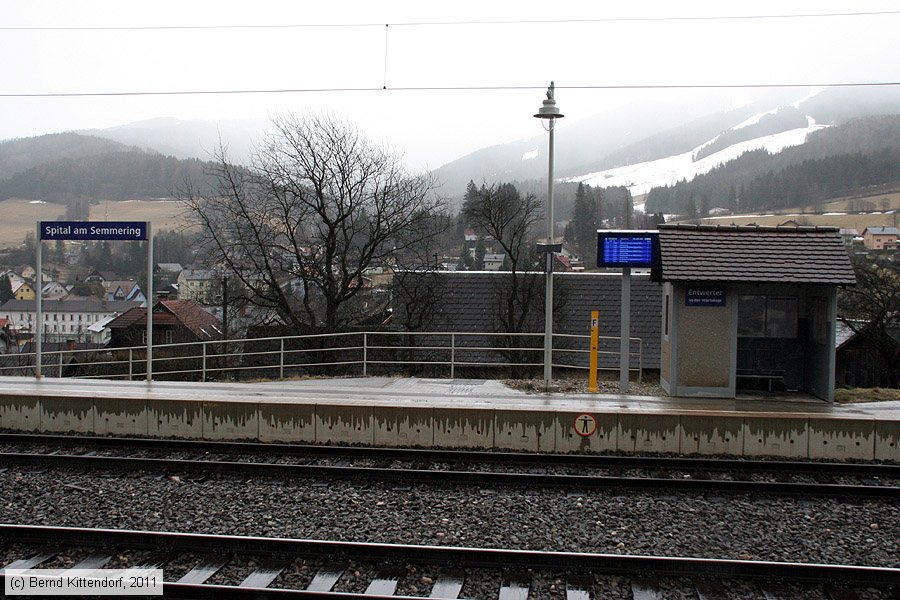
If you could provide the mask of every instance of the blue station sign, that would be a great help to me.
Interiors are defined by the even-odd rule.
[[[713,286],[689,286],[686,288],[685,301],[686,306],[701,307],[724,307],[726,304],[726,292],[723,287]]]
[[[141,221],[110,221],[96,222],[74,221],[41,221],[40,226],[40,240],[44,241],[63,240],[61,241],[79,240],[138,241],[147,240],[147,222]]]

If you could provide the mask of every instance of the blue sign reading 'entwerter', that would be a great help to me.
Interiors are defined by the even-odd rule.
[[[715,307],[724,307],[726,304],[726,292],[723,287],[705,286],[688,286],[686,289],[686,306]]]
[[[40,226],[40,240],[103,240],[138,241],[147,239],[147,223],[142,221],[132,222],[107,221],[103,222],[62,221],[41,221]]]

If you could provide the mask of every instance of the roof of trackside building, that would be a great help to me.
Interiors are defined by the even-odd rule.
[[[855,284],[855,275],[848,254],[836,227],[782,227],[687,225],[659,225],[660,267],[654,274],[654,280],[674,282],[775,283],[800,284],[818,284],[842,286]]]

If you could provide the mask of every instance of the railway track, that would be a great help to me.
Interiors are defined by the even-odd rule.
[[[835,600],[860,597],[855,588],[878,588],[886,599],[900,587],[900,569],[874,567],[692,558],[401,545],[158,532],[16,525],[0,525],[0,555],[6,568],[43,568],[49,566],[72,568],[122,568],[122,564],[162,568],[166,574],[165,596],[172,598],[392,598],[495,598],[499,600],[556,598],[583,600],[597,597],[646,599],[661,598],[667,579],[690,589],[693,597],[711,600],[728,597],[724,590],[740,588],[745,598],[766,598],[767,591],[797,584]],[[617,583],[619,595],[611,595],[608,586],[622,576],[629,580]]]
[[[579,490],[605,489],[662,490],[672,492],[732,493],[861,498],[900,499],[900,465],[840,463],[587,455],[555,455],[488,452],[252,444],[199,441],[0,434],[0,443],[19,451],[0,452],[0,465],[30,468],[62,468],[80,470],[144,471],[197,476],[222,475],[285,478],[343,479],[410,483],[526,487],[561,487]],[[189,457],[170,458],[150,455],[157,453],[192,453]],[[143,455],[100,455],[110,449]],[[502,465],[504,470],[487,470],[485,465]],[[246,460],[247,456],[264,456],[266,461]],[[63,454],[62,449],[78,448],[78,453]]]

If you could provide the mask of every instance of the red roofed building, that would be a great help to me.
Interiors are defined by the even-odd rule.
[[[153,345],[207,341],[222,339],[222,324],[218,319],[205,311],[196,303],[190,300],[159,300],[153,308]],[[107,327],[112,331],[109,347],[124,347],[145,345],[147,324],[146,317],[146,308],[137,307],[129,310],[109,323]]]

